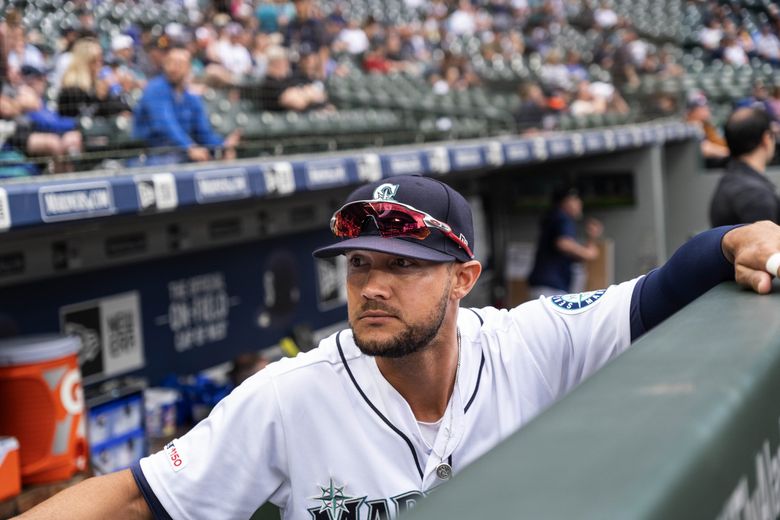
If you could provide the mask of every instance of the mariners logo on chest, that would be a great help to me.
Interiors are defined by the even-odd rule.
[[[558,295],[551,297],[549,300],[556,308],[560,312],[567,314],[576,314],[582,312],[592,305],[598,302],[607,290],[598,290],[574,294]]]
[[[346,490],[346,485],[338,484],[332,477],[326,485],[318,485],[319,494],[309,498],[314,501],[319,502],[319,506],[307,509],[313,520],[389,520],[404,514],[415,507],[417,501],[426,496],[420,491],[411,491],[385,499],[370,499],[366,496],[358,497],[353,495]]]

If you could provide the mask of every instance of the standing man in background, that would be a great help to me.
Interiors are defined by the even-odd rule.
[[[552,208],[542,217],[534,265],[529,278],[531,298],[581,291],[583,283],[577,283],[579,276],[575,276],[574,271],[578,270],[578,262],[596,260],[600,254],[596,241],[603,233],[603,226],[597,219],[588,219],[585,223],[587,242],[583,245],[577,241],[576,221],[582,219],[583,203],[576,188],[572,186],[558,187],[553,193]]]
[[[725,136],[731,155],[731,159],[711,201],[710,212],[710,220],[713,227],[754,222],[760,220],[769,220],[780,223],[780,199],[777,194],[775,185],[766,177],[766,168],[773,158],[775,151],[775,136],[771,129],[771,119],[763,109],[755,107],[744,107],[733,112],[726,123]]]

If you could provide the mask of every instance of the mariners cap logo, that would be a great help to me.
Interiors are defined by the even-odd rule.
[[[373,194],[373,198],[376,200],[383,200],[390,201],[394,200],[396,194],[399,187],[400,186],[396,184],[384,183],[376,188]]]

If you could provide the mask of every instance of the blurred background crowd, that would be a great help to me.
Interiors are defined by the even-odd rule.
[[[621,124],[663,117],[682,117],[704,128],[704,156],[716,161],[727,154],[718,128],[734,107],[761,103],[775,121],[780,114],[780,8],[769,0],[348,0],[69,0],[0,0],[0,172],[3,176],[173,163],[517,133],[523,134]]]

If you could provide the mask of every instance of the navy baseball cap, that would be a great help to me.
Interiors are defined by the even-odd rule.
[[[446,224],[451,228],[454,235],[467,244],[470,249],[474,251],[474,235],[471,209],[464,197],[443,182],[427,177],[412,175],[404,175],[391,177],[365,185],[353,191],[347,198],[345,204],[357,201],[378,201],[397,202],[421,211]],[[437,262],[468,261],[472,259],[466,251],[439,229],[431,229],[430,235],[422,240],[410,237],[383,238],[369,217],[365,222],[359,237],[343,239],[335,244],[323,247],[314,251],[314,257],[325,258],[337,256],[353,250],[366,250]]]

